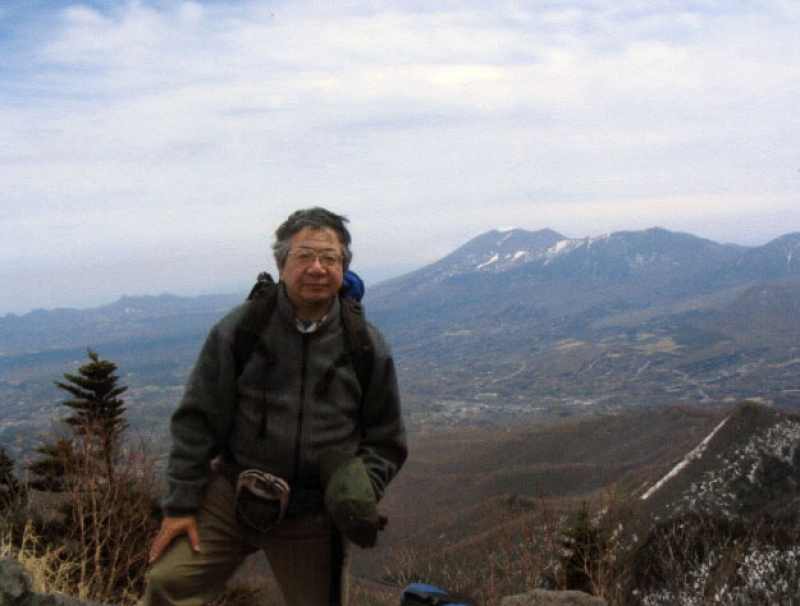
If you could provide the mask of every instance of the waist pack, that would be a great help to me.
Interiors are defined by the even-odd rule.
[[[238,477],[236,485],[236,520],[244,526],[259,532],[266,532],[279,524],[283,519],[289,504],[290,488],[286,481],[274,475],[254,469],[250,469],[241,472]]]

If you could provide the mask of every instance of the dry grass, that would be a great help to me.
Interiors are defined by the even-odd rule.
[[[0,557],[15,559],[23,565],[31,576],[33,590],[39,593],[48,594],[62,593],[67,594],[74,594],[76,589],[73,580],[80,564],[64,559],[65,550],[63,546],[57,548],[47,545],[35,531],[33,523],[28,521],[22,529],[21,540],[15,541],[10,528],[5,528],[0,536]]]
[[[71,462],[69,480],[63,492],[26,491],[16,502],[7,505],[0,520],[0,555],[17,560],[30,572],[34,591],[46,594],[61,593],[95,602],[128,606],[138,603],[144,587],[148,548],[157,527],[158,502],[153,495],[153,465],[145,442],[131,443],[115,465],[113,476],[97,466],[103,464],[91,456],[74,456]]]

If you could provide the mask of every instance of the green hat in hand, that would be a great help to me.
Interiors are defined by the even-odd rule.
[[[375,547],[380,523],[375,493],[363,462],[359,457],[337,448],[328,448],[321,453],[319,463],[319,472],[324,492],[324,503],[333,523],[346,538],[360,547]]]

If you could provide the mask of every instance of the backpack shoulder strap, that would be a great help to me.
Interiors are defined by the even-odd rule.
[[[237,378],[241,374],[247,362],[258,344],[261,332],[275,307],[277,300],[278,288],[271,276],[267,272],[262,272],[248,295],[245,312],[235,329],[232,348]]]
[[[374,346],[369,335],[363,306],[359,300],[340,294],[340,306],[342,320],[356,373],[362,388],[362,392],[366,393],[372,371],[374,355]]]

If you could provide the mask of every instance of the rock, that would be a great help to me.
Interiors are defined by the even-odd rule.
[[[556,575],[553,571],[549,569],[545,569],[540,575],[538,579],[534,588],[536,589],[553,590],[558,589],[558,584]]]
[[[21,606],[27,603],[27,599],[30,595],[32,591],[32,586],[30,577],[27,571],[20,563],[15,560],[3,557],[0,561],[0,606]]]
[[[501,599],[500,606],[607,606],[606,600],[578,591],[553,591],[542,589],[536,589],[528,593],[505,597]]]
[[[44,595],[33,591],[31,577],[23,565],[11,558],[0,558],[0,606],[98,606],[98,605],[66,595]],[[605,600],[577,591],[554,591],[542,589],[535,589],[528,593],[505,597],[501,601],[501,606],[606,606]]]
[[[31,577],[22,564],[12,558],[0,558],[0,606],[97,606],[92,603],[62,594],[44,595],[33,591]]]

